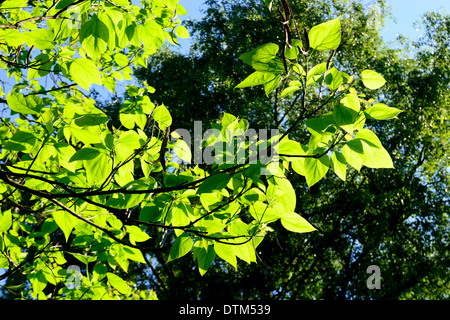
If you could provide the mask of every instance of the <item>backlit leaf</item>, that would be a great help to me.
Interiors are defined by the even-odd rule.
[[[336,17],[336,19],[325,22],[314,27],[309,31],[309,41],[311,47],[317,50],[333,50],[337,49],[340,44],[341,40],[341,30],[340,19]]]

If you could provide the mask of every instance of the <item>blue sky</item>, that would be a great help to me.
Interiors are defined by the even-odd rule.
[[[413,25],[415,21],[420,21],[423,13],[430,11],[437,11],[442,12],[444,9],[446,14],[450,14],[450,0],[388,0],[388,4],[392,8],[391,12],[396,21],[391,20],[387,21],[386,26],[381,31],[384,38],[388,43],[395,40],[398,34],[402,34],[412,40],[417,40],[422,32],[420,29],[418,31]],[[184,6],[188,14],[188,18],[193,19],[200,19],[201,17],[200,9],[202,6],[203,0],[180,0],[180,4]],[[368,5],[374,1],[372,0],[360,0],[364,5]]]

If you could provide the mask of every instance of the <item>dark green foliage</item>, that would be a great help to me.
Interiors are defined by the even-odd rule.
[[[222,272],[229,267],[221,263],[214,263],[206,275],[201,278],[193,271],[189,260],[177,260],[171,267],[179,272],[168,273],[162,265],[156,271],[167,289],[160,292],[160,298],[247,299],[444,299],[449,297],[449,196],[449,89],[450,18],[433,12],[424,16],[425,37],[414,43],[404,40],[402,50],[391,50],[381,39],[377,29],[367,27],[369,16],[358,2],[324,1],[290,1],[298,22],[307,28],[338,15],[342,16],[342,42],[336,53],[335,67],[340,66],[350,74],[367,66],[383,75],[388,83],[375,95],[361,87],[358,92],[371,93],[369,97],[404,111],[393,121],[366,120],[393,158],[395,170],[378,170],[363,168],[360,172],[350,169],[345,183],[331,174],[311,188],[307,188],[304,178],[292,173],[289,178],[297,192],[297,210],[320,231],[300,236],[282,231],[278,227],[258,249],[258,265],[239,263],[237,271]],[[188,56],[167,52],[154,57],[159,67],[136,72],[139,78],[166,84],[166,88],[157,93],[162,101],[169,99],[172,113],[180,115],[178,126],[182,127],[197,119],[214,122],[218,115],[216,107],[248,119],[254,128],[268,123],[275,127],[287,128],[295,118],[291,111],[297,108],[299,100],[278,98],[273,94],[266,98],[262,87],[240,90],[231,89],[250,73],[250,68],[236,58],[266,42],[282,41],[281,27],[276,17],[252,1],[207,1],[203,20],[188,23],[195,42]],[[365,282],[370,275],[366,271],[369,265],[379,265],[381,272],[381,290],[369,290]],[[303,143],[308,142],[306,128],[298,127],[291,138]],[[382,20],[387,14],[385,3],[379,0]],[[309,97],[311,105],[318,101],[317,92]]]

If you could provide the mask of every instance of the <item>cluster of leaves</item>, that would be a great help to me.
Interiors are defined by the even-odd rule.
[[[1,4],[0,37],[0,66],[17,82],[3,100],[15,118],[3,118],[0,130],[0,186],[1,194],[0,247],[0,268],[8,269],[1,279],[19,276],[18,285],[10,290],[19,290],[24,298],[102,299],[107,298],[151,298],[155,293],[131,289],[137,284],[124,282],[120,272],[127,272],[130,262],[143,263],[152,268],[146,253],[160,251],[166,232],[173,232],[176,237],[168,253],[163,251],[166,263],[192,252],[201,274],[205,273],[217,255],[237,269],[237,258],[249,263],[256,262],[256,248],[270,229],[269,224],[279,221],[286,230],[300,233],[314,231],[314,227],[296,212],[296,193],[285,174],[287,162],[312,185],[325,175],[330,165],[341,178],[345,177],[346,161],[358,170],[363,165],[370,167],[393,167],[390,158],[374,133],[363,128],[364,118],[385,119],[395,116],[399,110],[368,102],[361,111],[361,99],[351,87],[352,77],[331,67],[332,56],[322,64],[309,68],[308,57],[318,50],[335,50],[340,43],[341,33],[339,19],[315,26],[305,37],[305,47],[300,40],[287,41],[279,58],[277,45],[264,45],[242,56],[242,60],[257,70],[238,87],[264,84],[267,92],[275,90],[282,77],[289,80],[290,88],[284,95],[303,89],[302,113],[292,128],[283,134],[258,143],[277,148],[283,163],[275,156],[272,162],[253,161],[249,143],[243,142],[235,146],[244,149],[245,162],[234,153],[231,158],[225,153],[214,153],[214,163],[208,170],[192,163],[188,145],[175,134],[170,142],[171,114],[165,106],[152,103],[147,93],[153,93],[153,88],[127,87],[128,100],[123,103],[119,114],[120,128],[109,126],[109,119],[85,93],[94,85],[102,85],[114,92],[117,80],[130,79],[131,65],[145,66],[147,60],[166,41],[176,44],[176,38],[188,36],[177,16],[185,10],[173,0],[143,1],[140,7],[123,0],[89,1],[33,1],[30,9],[28,1],[6,1]],[[203,141],[203,149],[233,145],[249,130],[248,122],[225,113],[221,122],[216,127],[218,134]],[[325,82],[329,97],[317,108],[307,105],[305,91]],[[307,147],[287,138],[289,131],[305,119],[312,137]],[[361,80],[371,90],[384,85],[383,77],[367,69],[361,75]],[[85,276],[74,279],[71,266],[80,262]],[[40,84],[41,77],[55,81],[49,89]],[[158,238],[150,235],[154,229],[165,231]],[[311,119],[332,106],[338,102],[330,112]],[[175,161],[174,154],[185,162]]]
[[[157,290],[160,298],[213,299],[439,299],[448,298],[448,184],[448,97],[449,17],[435,13],[423,16],[425,35],[419,42],[412,42],[410,52],[404,37],[394,48],[384,42],[378,29],[370,21],[372,11],[358,1],[330,0],[311,1],[291,0],[290,4],[300,27],[310,29],[321,22],[341,16],[342,41],[333,59],[333,66],[350,74],[369,68],[377,71],[384,76],[388,84],[375,91],[365,88],[362,81],[351,83],[357,91],[404,111],[394,121],[375,121],[367,118],[365,127],[376,133],[382,144],[391,155],[395,170],[379,170],[363,167],[359,172],[348,166],[345,184],[334,174],[328,174],[310,189],[303,177],[290,170],[286,174],[297,194],[297,210],[319,230],[300,236],[287,232],[278,224],[271,225],[274,230],[258,248],[258,264],[240,264],[237,272],[226,272],[229,266],[218,261],[211,266],[204,277],[184,271],[195,267],[191,259],[178,259],[168,268],[160,261],[155,260],[156,274],[145,277],[151,287]],[[137,70],[135,76],[159,87],[153,95],[155,100],[167,102],[178,127],[189,128],[194,118],[212,122],[219,117],[219,109],[247,119],[252,128],[273,127],[285,130],[296,121],[302,89],[280,100],[279,96],[287,81],[266,97],[263,84],[237,91],[232,89],[250,73],[251,67],[241,61],[236,61],[240,55],[268,42],[281,43],[279,19],[257,0],[244,0],[238,2],[207,0],[201,20],[187,23],[193,40],[190,53],[164,51],[152,57],[148,69]],[[374,264],[381,268],[382,290],[369,290],[366,285],[368,266]],[[298,125],[289,135],[292,139],[307,145],[310,134],[306,126]],[[386,2],[379,0],[370,4],[379,9],[381,26],[388,13]],[[320,90],[308,90],[307,100],[311,106],[321,103]],[[327,60],[327,50],[310,55],[311,66]],[[129,272],[141,275],[143,269],[136,268]],[[108,105],[107,113],[115,106]]]
[[[359,172],[363,165],[370,168],[393,168],[392,160],[374,132],[364,127],[366,119],[383,120],[395,118],[401,111],[370,99],[366,100],[366,94],[358,94],[352,84],[356,75],[349,75],[332,67],[332,58],[341,41],[340,19],[338,18],[313,27],[306,36],[307,45],[303,48],[301,39],[293,39],[284,46],[281,58],[276,56],[280,47],[272,43],[262,45],[250,52],[242,55],[240,59],[256,70],[235,87],[240,88],[259,85],[263,85],[267,96],[284,83],[288,83],[279,95],[282,98],[302,90],[302,99],[298,117],[292,126],[304,121],[311,136],[307,145],[291,140],[281,140],[279,153],[285,160],[291,162],[292,168],[296,173],[305,176],[307,183],[310,187],[323,178],[331,167],[337,176],[345,181],[347,163]],[[367,89],[374,90],[381,88],[386,82],[382,76],[373,70],[363,70],[356,81],[361,81]],[[320,50],[332,50],[329,60],[313,66],[309,65],[310,57]],[[323,97],[317,106],[310,106],[305,99],[308,90],[318,90]],[[282,135],[287,137],[292,127]]]

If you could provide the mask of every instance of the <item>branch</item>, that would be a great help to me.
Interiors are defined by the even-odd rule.
[[[29,22],[38,21],[40,22],[44,20],[55,19],[56,19],[63,13],[69,9],[69,8],[85,1],[86,0],[79,0],[58,11],[55,15],[51,16],[41,16],[28,18],[23,20],[19,21],[12,25],[0,25],[0,29],[19,29],[22,24]],[[48,9],[46,13],[49,11]]]

